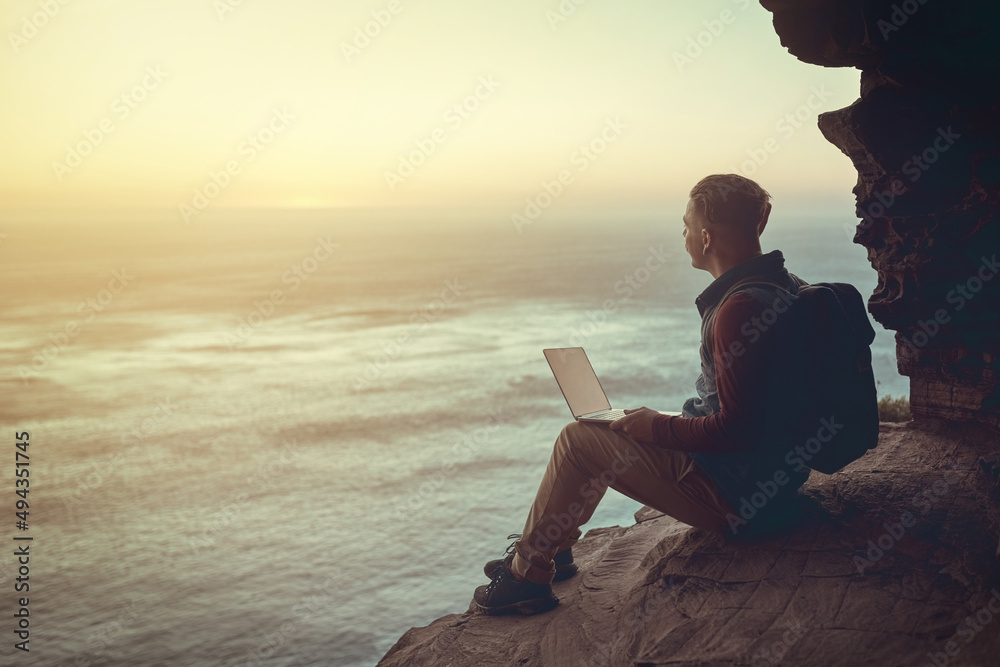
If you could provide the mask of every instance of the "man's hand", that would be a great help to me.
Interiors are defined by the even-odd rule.
[[[621,431],[635,440],[647,443],[654,443],[653,430],[653,418],[660,413],[646,407],[641,407],[636,409],[625,409],[626,416],[614,421],[609,424],[611,429]]]

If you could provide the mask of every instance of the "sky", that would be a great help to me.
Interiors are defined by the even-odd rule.
[[[856,173],[847,158],[823,138],[816,126],[816,114],[850,105],[859,95],[859,73],[852,69],[826,69],[799,62],[781,46],[768,13],[751,0],[630,0],[381,0],[367,1],[291,0],[5,0],[0,11],[0,71],[5,91],[0,113],[0,210],[151,208],[195,215],[206,208],[497,207],[517,211],[551,198],[561,206],[654,208],[685,197],[691,186],[705,174],[735,172],[756,179],[779,200],[809,208],[837,205],[851,211]]]

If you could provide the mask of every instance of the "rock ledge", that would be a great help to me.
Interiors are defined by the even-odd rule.
[[[752,540],[731,540],[686,526],[648,507],[638,511],[635,526],[591,529],[573,551],[582,573],[553,586],[562,603],[554,611],[531,617],[488,617],[470,609],[407,631],[379,663],[380,667],[433,665],[464,666],[746,665],[793,664],[826,665],[924,665],[937,653],[939,664],[994,665],[1000,636],[1000,586],[997,475],[1000,470],[1000,435],[974,427],[940,426],[937,432],[911,424],[883,424],[879,447],[832,477],[814,473],[802,492],[807,508],[803,523],[783,536]]]

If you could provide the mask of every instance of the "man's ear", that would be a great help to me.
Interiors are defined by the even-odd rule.
[[[702,228],[700,233],[700,237],[702,246],[702,255],[706,255],[712,242],[712,238],[710,233],[706,228]]]

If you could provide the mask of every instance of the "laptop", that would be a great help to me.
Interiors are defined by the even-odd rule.
[[[608,399],[585,352],[582,347],[545,349],[543,351],[557,382],[576,421],[609,423],[625,416],[624,410],[612,408]],[[665,412],[664,414],[679,416],[678,412]]]

